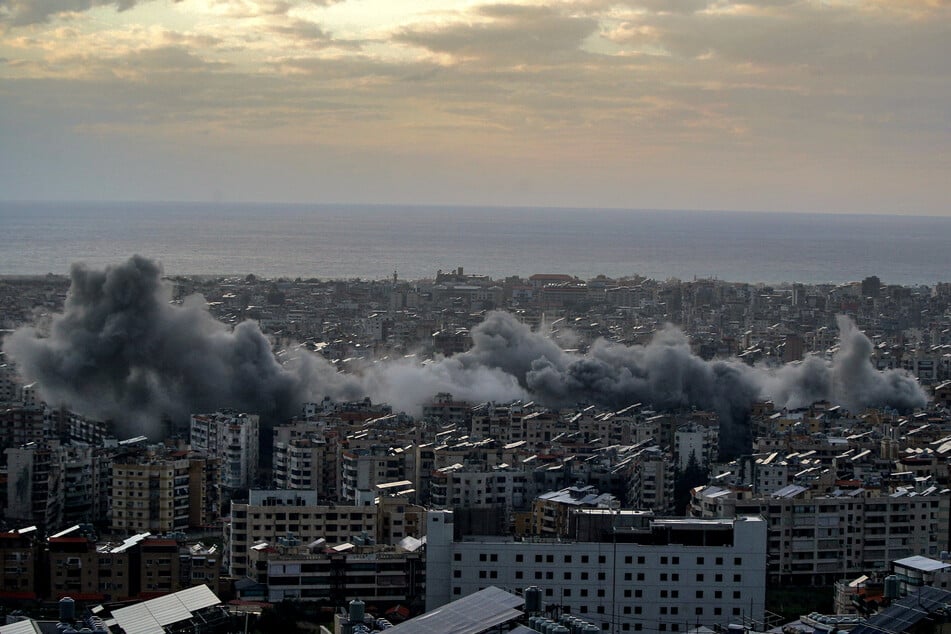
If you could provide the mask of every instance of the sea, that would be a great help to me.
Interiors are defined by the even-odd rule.
[[[166,275],[254,275],[273,278],[388,279],[396,272],[400,279],[422,279],[463,266],[465,272],[498,278],[539,273],[565,273],[587,279],[601,274],[611,277],[638,275],[660,280],[706,278],[755,283],[843,283],[877,275],[885,284],[928,285],[951,280],[951,218],[910,216],[559,208],[198,203],[124,203],[0,202],[0,276],[65,274],[76,261],[98,269],[137,254],[160,260]]]

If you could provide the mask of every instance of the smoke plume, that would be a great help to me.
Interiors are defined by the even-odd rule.
[[[906,410],[926,405],[926,397],[917,382],[903,371],[876,371],[870,363],[872,344],[846,317],[839,318],[840,346],[830,361],[813,355],[801,362],[774,369],[755,368],[735,360],[706,361],[692,353],[687,336],[672,326],[659,331],[648,345],[626,346],[599,340],[584,354],[565,352],[549,336],[536,332],[507,313],[493,312],[472,331],[473,347],[464,353],[423,363],[404,361],[374,363],[353,374],[340,374],[324,358],[301,351],[285,364],[277,362],[268,339],[252,321],[229,328],[213,319],[201,297],[191,297],[182,305],[173,304],[157,263],[137,256],[122,264],[98,272],[76,264],[72,270],[72,285],[63,314],[54,317],[48,336],[31,328],[20,329],[7,338],[3,347],[27,379],[36,380],[45,399],[95,417],[112,419],[148,431],[163,416],[181,418],[193,413],[228,407],[279,418],[296,414],[301,403],[329,396],[335,399],[373,398],[414,414],[438,392],[450,392],[457,398],[471,401],[532,399],[553,407],[589,402],[616,409],[639,401],[659,409],[691,406],[716,411],[721,419],[721,445],[728,451],[738,451],[749,442],[748,414],[752,401],[771,398],[779,407],[800,407],[822,399],[836,402],[855,412],[874,405]]]

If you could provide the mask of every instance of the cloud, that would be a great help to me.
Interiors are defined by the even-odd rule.
[[[118,11],[126,11],[135,6],[137,0],[0,0],[0,20],[8,22],[15,26],[20,26],[47,22],[54,16],[66,13],[87,11],[95,7],[113,7]]]
[[[549,64],[567,62],[580,57],[583,40],[598,30],[598,22],[595,18],[569,15],[550,7],[507,4],[477,6],[470,16],[471,20],[447,25],[419,25],[403,29],[395,34],[394,41],[421,47],[436,53],[449,54],[455,62],[473,59],[513,66],[542,63]]]

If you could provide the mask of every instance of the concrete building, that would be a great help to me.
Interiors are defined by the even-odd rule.
[[[719,427],[712,425],[701,425],[694,422],[678,427],[674,433],[674,452],[677,470],[684,472],[692,459],[699,468],[706,469],[717,460],[719,452]]]
[[[0,599],[9,600],[24,600],[37,598],[36,584],[38,567],[41,559],[41,542],[36,527],[31,527],[0,533],[0,560],[2,564],[0,571]]]
[[[684,632],[698,624],[712,626],[733,623],[762,624],[765,610],[766,524],[761,518],[747,517],[730,520],[653,520],[647,529],[617,529],[601,535],[599,541],[537,540],[468,536],[461,540],[453,539],[453,513],[446,511],[430,511],[427,521],[427,611],[493,585],[517,594],[533,584],[544,588],[544,604],[556,605],[598,625],[604,631]]]
[[[328,548],[324,545],[278,545],[253,548],[250,555],[250,574],[253,579],[267,586],[266,600],[273,602],[288,600],[314,600],[340,606],[351,600],[358,599],[378,606],[407,605],[419,600],[425,593],[425,561],[416,541],[416,550],[411,551],[391,546],[358,546],[348,544],[335,548]]]
[[[248,501],[232,501],[230,519],[225,526],[226,563],[231,577],[249,576],[249,555],[253,546],[262,543],[277,544],[278,539],[290,536],[304,544],[323,538],[329,544],[339,544],[348,542],[355,536],[367,535],[375,536],[377,509],[373,506],[320,505],[315,491],[260,490],[250,490]]]
[[[126,534],[146,531],[157,534],[186,530],[189,526],[190,512],[190,490],[189,485],[191,465],[186,452],[180,452],[176,455],[157,455],[150,452],[132,454],[116,458],[113,463],[111,529],[120,534]]]
[[[860,488],[836,490],[830,494],[818,494],[804,486],[790,485],[768,496],[745,498],[732,491],[721,494],[711,493],[692,506],[694,514],[702,507],[703,516],[725,518],[753,514],[763,515],[769,526],[769,578],[771,583],[806,585],[830,585],[837,580],[888,570],[891,561],[915,555],[936,556],[948,549],[951,490],[927,487],[917,491],[913,488],[898,487],[891,491],[879,492]]]
[[[63,522],[64,491],[63,486],[65,452],[57,441],[42,442],[5,449],[8,473],[7,486],[7,507],[3,515],[9,520],[23,524],[34,524],[42,529],[55,530],[61,527]]]
[[[220,460],[220,482],[222,501],[222,506],[226,505],[234,491],[249,488],[254,485],[258,475],[259,461],[259,415],[223,410],[212,414],[195,414],[191,416],[190,427],[190,442],[192,449],[202,452],[209,456]]]

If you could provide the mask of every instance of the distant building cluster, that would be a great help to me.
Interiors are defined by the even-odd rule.
[[[389,355],[450,356],[470,348],[469,330],[491,310],[505,308],[568,347],[584,349],[600,338],[627,344],[645,342],[665,321],[682,325],[703,358],[735,356],[750,363],[795,362],[808,353],[830,354],[835,345],[834,315],[849,313],[872,340],[874,367],[907,369],[929,390],[931,405],[910,414],[883,408],[852,412],[824,401],[793,409],[756,401],[746,422],[752,448],[738,456],[721,451],[722,421],[716,412],[688,407],[660,409],[642,403],[616,409],[582,403],[556,408],[525,400],[477,403],[443,391],[417,412],[407,413],[368,399],[304,403],[294,418],[272,421],[255,412],[221,409],[163,422],[163,437],[117,438],[115,421],[96,421],[62,404],[44,403],[39,386],[24,383],[11,362],[0,365],[1,603],[70,599],[87,603],[142,600],[203,584],[228,600],[274,604],[287,600],[316,602],[338,610],[357,600],[399,621],[494,588],[519,596],[537,593],[547,618],[574,615],[599,631],[699,632],[701,627],[765,631],[771,624],[767,588],[827,586],[838,610],[862,622],[924,586],[947,587],[951,560],[951,287],[889,287],[873,276],[855,284],[770,287],[710,280],[580,279],[554,273],[494,280],[458,269],[423,281],[343,281],[174,278],[176,301],[200,291],[217,317],[230,325],[251,318],[277,339],[296,340],[344,369],[354,362]],[[0,326],[11,329],[59,310],[66,293],[64,280],[0,280]]]

